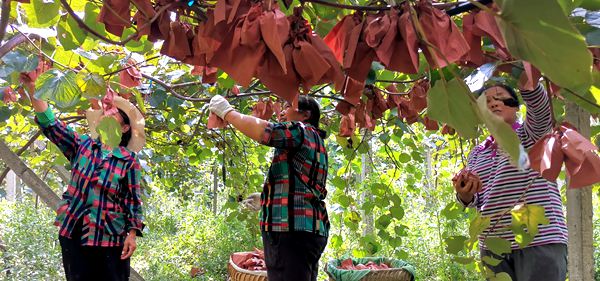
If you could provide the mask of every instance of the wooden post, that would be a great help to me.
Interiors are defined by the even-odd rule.
[[[0,142],[0,159],[5,162],[8,167],[15,172],[15,174],[21,178],[25,184],[35,192],[51,209],[56,210],[60,202],[59,196],[39,177],[7,146],[3,139]],[[144,281],[144,279],[131,267],[130,278],[131,281]]]
[[[19,179],[15,173],[11,170],[10,169],[6,176],[7,190],[7,195],[6,197],[8,201],[16,201],[20,199],[21,197],[21,187],[19,183]]]
[[[567,189],[567,217],[568,233],[569,237],[568,242],[568,274],[569,280],[584,281],[594,281],[593,237],[593,210],[592,201],[593,195],[590,187],[575,189]],[[583,136],[590,138],[590,114],[575,104],[571,103],[567,103],[566,108],[566,121],[575,126]]]

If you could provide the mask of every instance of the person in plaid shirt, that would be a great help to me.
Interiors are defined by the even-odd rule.
[[[97,117],[113,117],[121,124],[123,136],[119,147],[111,148],[101,142],[96,136],[80,135],[63,122],[57,120],[46,102],[35,98],[33,94],[35,90],[34,81],[31,76],[22,73],[21,80],[28,91],[36,116],[35,120],[45,136],[57,146],[70,162],[72,168],[70,181],[57,211],[55,225],[59,227],[59,240],[62,250],[63,264],[67,280],[129,280],[130,258],[136,248],[136,236],[142,236],[143,222],[140,192],[141,168],[135,152],[140,150],[145,140],[143,133],[144,120],[140,112],[130,103],[124,99],[115,96],[112,103],[117,109],[111,114],[102,114],[102,110],[97,110]],[[90,126],[95,125],[97,120],[91,120]]]
[[[318,273],[318,262],[326,246],[330,225],[324,200],[327,194],[326,185],[328,166],[328,158],[324,143],[325,133],[319,129],[320,111],[318,103],[314,99],[303,96],[298,97],[297,109],[287,106],[280,116],[281,123],[272,123],[261,119],[236,112],[222,96],[216,95],[211,100],[209,107],[211,111],[247,136],[265,145],[275,147],[275,152],[260,199],[261,210],[260,215],[260,225],[263,240],[268,279],[272,281],[315,281]]]

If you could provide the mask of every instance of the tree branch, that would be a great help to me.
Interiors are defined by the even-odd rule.
[[[28,141],[27,143],[16,152],[16,155],[20,156],[21,155],[25,152],[24,151],[28,149],[42,133],[41,130],[38,130]],[[0,174],[0,183],[4,181],[5,178],[10,170],[9,166],[8,168],[7,166]]]
[[[154,82],[158,84],[162,87],[167,91],[177,98],[184,100],[195,102],[209,102],[211,98],[198,98],[185,96],[178,93],[174,90],[173,86],[166,83],[156,78],[143,73],[142,74],[143,77]],[[228,95],[224,97],[231,99],[245,98],[245,97],[265,95],[269,95],[274,94],[270,91],[255,91],[257,92],[244,93],[237,95]],[[316,91],[312,92],[307,95],[320,98],[327,98],[342,101],[344,100],[336,96],[321,95],[315,93],[323,88],[321,88]],[[182,83],[180,84],[174,84],[176,85],[189,84],[187,83]]]
[[[104,74],[103,76],[109,76],[113,75],[122,71],[124,71],[135,66],[137,66],[141,64],[161,57],[159,56],[156,56],[149,58],[144,61],[133,64],[128,66],[121,69],[116,70],[112,72]]]
[[[108,38],[102,35],[90,27],[76,14],[72,8],[67,2],[67,0],[60,0],[62,5],[70,16],[76,21],[79,27],[90,33],[95,37],[108,43],[116,45],[123,46],[128,42],[138,36],[139,30],[143,30],[149,26],[160,17],[160,15],[178,3],[178,1],[172,2],[160,8],[152,19],[142,26],[138,28],[138,30],[123,40],[121,41],[116,41]]]
[[[38,50],[40,54],[41,54],[49,60],[54,64],[56,64],[66,69],[70,69],[75,71],[75,70],[54,60],[54,59],[43,52],[29,37],[30,36],[36,34],[30,34],[26,35],[16,27],[13,25],[11,25],[11,29],[12,28],[18,32],[24,37],[24,40],[27,40],[32,46]],[[41,41],[41,37],[36,35],[38,40],[39,38]]]
[[[33,37],[33,39],[38,39],[42,38],[39,35],[35,34],[23,35],[25,34],[21,33],[20,34],[13,37],[4,44],[4,45],[0,46],[0,57],[2,57],[13,49],[27,40],[31,40],[30,37]]]
[[[10,18],[11,0],[2,0],[1,6],[0,23],[0,42],[3,40],[6,32],[6,27],[8,26],[9,18]]]

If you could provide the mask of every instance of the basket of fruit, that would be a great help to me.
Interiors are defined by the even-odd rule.
[[[264,251],[256,249],[252,252],[236,252],[231,255],[228,266],[229,281],[267,281],[267,273],[264,258]]]
[[[414,267],[407,263],[401,260],[381,257],[368,257],[366,258],[353,258],[332,260],[327,263],[325,270],[329,277],[329,281],[410,281],[414,280]]]

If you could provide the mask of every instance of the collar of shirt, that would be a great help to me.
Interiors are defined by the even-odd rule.
[[[486,149],[491,148],[492,150],[491,158],[492,156],[493,158],[496,154],[496,151],[498,147],[498,143],[494,140],[496,139],[491,135],[486,138],[486,139],[483,143],[483,148]],[[518,122],[514,122],[512,126],[513,131],[515,131],[521,127],[522,127],[522,124]]]
[[[134,153],[126,147],[120,146],[114,148],[107,154],[108,158],[111,155],[121,159],[126,159],[130,158],[134,156]],[[99,148],[103,150],[104,152],[104,149],[101,142],[98,137],[94,139],[92,139],[92,147],[95,148]]]

